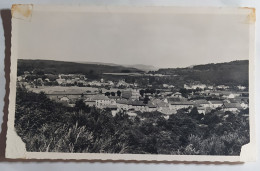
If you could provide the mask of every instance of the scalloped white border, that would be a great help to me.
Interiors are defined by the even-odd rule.
[[[9,106],[7,139],[6,144],[6,158],[19,159],[61,159],[68,160],[66,159],[87,160],[113,160],[120,161],[124,160],[129,161],[193,161],[228,162],[237,162],[256,161],[256,152],[255,113],[255,98],[254,94],[255,90],[255,74],[254,72],[255,68],[254,64],[255,52],[255,22],[248,22],[250,28],[249,35],[250,40],[249,43],[249,78],[250,82],[249,86],[250,104],[250,115],[249,119],[250,125],[250,143],[245,145],[242,147],[240,156],[226,156],[192,155],[162,155],[140,154],[115,154],[93,153],[64,153],[42,152],[26,152],[25,145],[15,131],[14,126],[16,96],[16,84],[17,62],[18,56],[17,51],[18,45],[16,40],[18,36],[17,32],[18,26],[20,22],[26,22],[31,21],[24,17],[15,17],[14,14],[12,20],[12,35],[11,62],[10,85]],[[255,10],[251,8],[231,8],[227,7],[223,8],[211,7],[207,8],[193,7],[147,7],[125,6],[59,6],[37,5],[28,5],[21,5],[26,7],[32,10],[32,18],[33,16],[33,11],[48,10],[73,12],[74,10],[84,12],[90,11],[95,12],[121,12],[119,13],[137,12],[148,13],[146,12],[161,13],[202,13],[206,14],[210,13],[223,14],[239,14],[250,15]]]

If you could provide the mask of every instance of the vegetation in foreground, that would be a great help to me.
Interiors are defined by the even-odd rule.
[[[74,108],[66,107],[59,103],[52,101],[43,93],[38,94],[30,92],[23,88],[19,87],[17,91],[15,122],[15,127],[18,134],[26,144],[27,151],[38,152],[61,152],[84,153],[121,153],[144,154],[165,154],[188,155],[239,155],[243,145],[249,143],[249,126],[248,117],[243,114],[248,114],[248,110],[241,111],[238,115],[230,112],[213,111],[205,116],[198,113],[195,107],[189,113],[188,110],[181,110],[175,115],[171,115],[167,121],[162,114],[158,112],[140,113],[135,117],[130,117],[124,113],[117,113],[114,118],[109,110],[102,110],[92,107],[85,106],[82,100],[79,100]]]

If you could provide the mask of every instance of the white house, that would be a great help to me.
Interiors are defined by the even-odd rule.
[[[197,89],[197,88],[201,89],[205,89],[207,86],[204,84],[195,84],[197,85],[192,85],[192,89]]]
[[[245,90],[247,88],[244,86],[238,85],[240,86],[237,86],[239,90]]]
[[[85,100],[85,104],[88,105],[93,104],[94,100],[95,102],[95,106],[99,108],[104,108],[109,105],[113,105],[111,103],[111,101],[107,96],[101,95],[94,95],[90,97]]]
[[[65,96],[63,97],[62,98],[61,96],[60,101],[64,101],[69,102],[69,98]]]
[[[197,89],[197,88],[201,89],[205,89],[207,86],[204,84],[192,84],[190,85],[184,84],[184,88],[187,89]]]
[[[22,76],[17,76],[17,81],[20,81],[24,78]]]
[[[96,106],[96,101],[95,100],[87,99],[83,102],[85,102],[85,105],[90,106]]]
[[[140,95],[141,96],[138,89],[133,89],[131,90],[132,96],[131,94],[131,99],[136,100],[134,99],[139,99]]]
[[[249,104],[243,101],[240,103],[240,104],[243,109],[249,108]]]
[[[205,115],[206,111],[206,108],[204,107],[198,107],[197,109],[198,113]]]
[[[179,92],[174,93],[172,96],[175,97],[181,98],[182,96],[183,95]]]
[[[56,79],[57,83],[60,85],[64,83],[65,83],[66,80],[64,79],[58,78],[60,79]]]
[[[228,89],[229,87],[230,86],[222,85],[218,85],[217,88],[220,89]]]
[[[205,114],[210,112],[211,110],[211,108],[207,107],[197,107],[198,113],[202,114],[206,115]]]
[[[164,88],[168,88],[170,86],[167,84],[163,84],[163,85]]]
[[[214,86],[209,86],[207,87],[209,90],[213,90],[214,88]]]

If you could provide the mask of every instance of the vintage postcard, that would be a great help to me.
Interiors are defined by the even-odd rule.
[[[254,161],[256,156],[254,112],[254,54],[255,9],[249,8],[151,7],[109,6],[52,6],[30,5],[12,5],[12,40],[11,73],[6,157],[19,159],[49,159],[159,161],[204,161],[237,162]]]

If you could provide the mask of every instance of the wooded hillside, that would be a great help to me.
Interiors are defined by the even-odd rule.
[[[243,60],[239,61],[235,61],[224,63],[211,64],[201,65],[197,65],[192,67],[182,68],[172,68],[160,69],[152,73],[171,75],[177,75],[183,79],[181,80],[192,81],[190,82],[197,81],[198,81],[205,84],[214,84],[221,85],[219,84],[230,85],[239,85],[248,86],[249,76],[249,61],[247,60]]]

